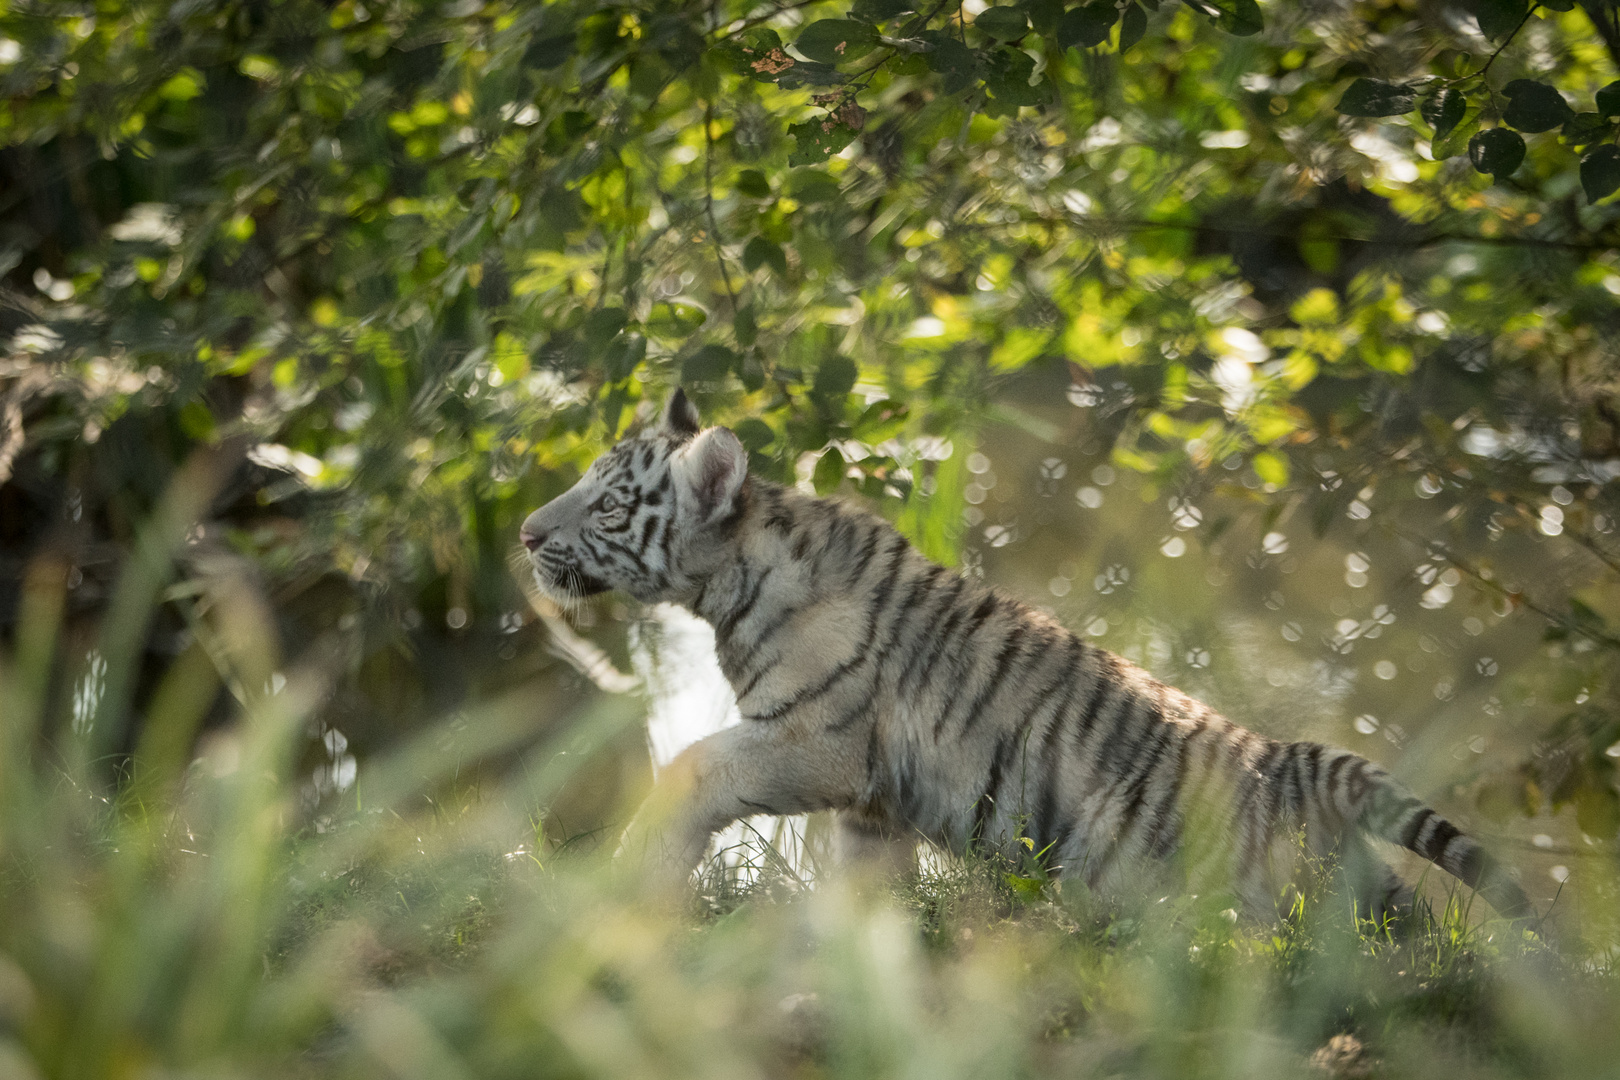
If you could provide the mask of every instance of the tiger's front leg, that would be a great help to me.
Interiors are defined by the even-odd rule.
[[[736,820],[758,814],[788,815],[844,807],[854,800],[859,780],[858,761],[852,761],[849,740],[802,730],[786,721],[747,721],[707,737],[687,748],[665,769],[623,835],[618,856],[640,866],[659,888],[682,886],[702,858],[713,835]]]

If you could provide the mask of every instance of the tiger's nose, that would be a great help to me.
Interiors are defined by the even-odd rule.
[[[535,511],[525,520],[520,528],[519,536],[524,547],[532,553],[543,544],[549,533],[540,520],[540,511]]]

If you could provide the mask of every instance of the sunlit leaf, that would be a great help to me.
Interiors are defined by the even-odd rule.
[[[696,305],[676,302],[662,302],[652,305],[646,324],[647,331],[654,336],[666,338],[676,338],[688,336],[702,326],[707,319],[707,313]]]
[[[834,446],[829,448],[822,454],[814,468],[812,475],[812,482],[817,494],[827,495],[838,488],[845,476],[845,462],[838,448]]]
[[[1424,98],[1420,107],[1420,112],[1424,119],[1433,129],[1433,142],[1442,141],[1457,128],[1465,116],[1467,103],[1463,92],[1447,87]]]

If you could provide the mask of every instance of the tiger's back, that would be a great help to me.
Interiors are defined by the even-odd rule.
[[[958,853],[972,846],[1039,851],[1050,872],[1112,891],[1156,864],[1229,884],[1252,910],[1266,910],[1292,874],[1298,835],[1318,854],[1338,849],[1358,869],[1357,891],[1374,912],[1403,902],[1404,886],[1365,849],[1362,830],[1410,848],[1483,892],[1503,915],[1528,914],[1525,897],[1476,844],[1362,757],[1314,743],[1281,743],[1245,730],[1114,654],[1086,643],[1048,616],[923,558],[887,522],[863,510],[747,476],[741,448],[724,428],[698,432],[695,414],[679,394],[655,433],[615,449],[569,495],[611,490],[616,516],[600,524],[555,500],[524,525],[543,589],[586,580],[684,604],[714,626],[720,664],[738,699],[744,723],[700,742],[679,759],[627,835],[627,843],[653,845],[675,874],[692,868],[712,832],[746,814],[838,810],[843,830],[864,844],[912,843],[919,835]],[[612,537],[644,538],[637,549]]]

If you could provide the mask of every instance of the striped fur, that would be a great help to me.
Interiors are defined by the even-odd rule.
[[[659,427],[604,454],[573,489],[534,513],[523,526],[539,585],[561,599],[616,587],[640,599],[680,602],[714,626],[720,662],[746,721],[691,746],[667,772],[626,836],[626,846],[650,845],[674,875],[694,867],[712,833],[743,815],[836,810],[846,839],[859,850],[922,837],[958,853],[976,844],[1013,853],[1027,837],[1052,871],[1106,891],[1121,889],[1156,865],[1180,867],[1196,883],[1219,881],[1256,913],[1268,912],[1293,875],[1301,833],[1311,852],[1340,854],[1365,905],[1375,913],[1409,902],[1410,893],[1367,847],[1364,834],[1405,846],[1478,890],[1502,914],[1518,918],[1532,913],[1524,894],[1475,842],[1395,782],[1382,768],[1352,753],[1309,742],[1284,743],[1248,731],[1112,653],[1088,644],[1047,616],[922,558],[888,523],[866,511],[746,476],[745,451],[726,429],[699,430],[695,410],[677,390]]]

